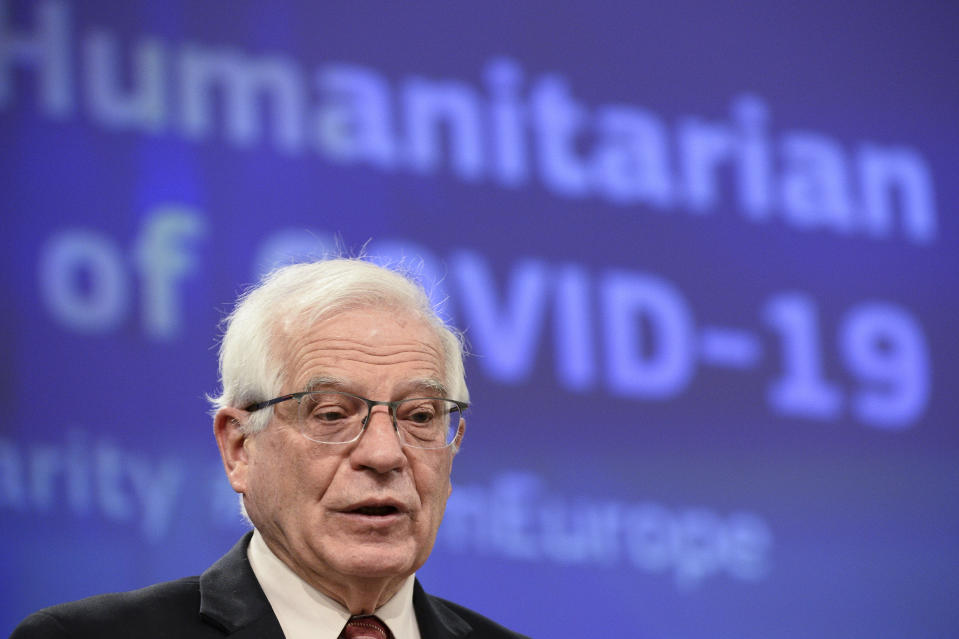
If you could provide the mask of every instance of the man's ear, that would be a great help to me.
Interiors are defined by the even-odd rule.
[[[452,447],[454,455],[458,452],[462,443],[465,434],[466,426],[465,418],[460,418],[456,434],[454,438]]]
[[[459,450],[465,433],[466,425],[465,419],[461,417],[452,446],[452,455],[455,457]],[[449,481],[448,488],[447,499],[452,493],[452,483]]]
[[[238,493],[245,493],[247,486],[247,475],[249,464],[247,445],[250,435],[244,432],[242,427],[243,421],[249,416],[243,411],[230,407],[226,407],[217,411],[214,417],[214,433],[228,479],[233,489]]]

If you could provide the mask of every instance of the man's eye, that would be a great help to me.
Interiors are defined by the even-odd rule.
[[[312,418],[320,421],[329,422],[342,420],[348,418],[345,412],[339,409],[319,409],[312,412]]]
[[[414,412],[407,417],[407,419],[416,423],[420,424],[424,424],[428,423],[433,420],[434,414],[432,411],[420,410]]]
[[[308,415],[310,420],[325,423],[331,423],[350,419],[356,411],[349,407],[338,402],[325,401],[311,406],[304,406],[307,410],[304,414]]]
[[[410,424],[421,425],[429,424],[434,421],[438,412],[435,407],[430,403],[416,403],[414,406],[403,407],[399,416],[401,420]]]

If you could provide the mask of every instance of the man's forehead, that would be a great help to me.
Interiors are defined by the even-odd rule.
[[[434,378],[412,378],[405,380],[401,380],[393,385],[392,394],[399,396],[409,396],[413,394],[421,394],[432,397],[447,397],[448,389],[444,381]],[[355,393],[360,390],[359,383],[346,377],[337,375],[317,375],[310,378],[304,389],[308,391],[337,390]]]
[[[288,392],[313,389],[322,386],[362,395],[375,377],[381,379],[385,374],[390,380],[389,393],[393,395],[415,393],[427,396],[447,396],[448,386],[445,379],[447,364],[443,340],[436,327],[420,315],[406,310],[364,306],[340,311],[308,324],[289,325],[283,340],[282,352]]]

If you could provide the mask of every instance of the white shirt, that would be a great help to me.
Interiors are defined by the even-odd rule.
[[[287,639],[336,639],[350,617],[350,612],[339,603],[315,589],[297,575],[271,551],[258,531],[254,531],[247,553],[252,569],[274,612]],[[413,607],[412,599],[415,576],[410,575],[391,599],[375,611],[375,615],[388,626],[396,639],[421,639]]]

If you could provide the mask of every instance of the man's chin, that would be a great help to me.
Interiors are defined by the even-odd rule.
[[[365,542],[355,543],[335,558],[334,565],[342,574],[357,578],[370,579],[404,579],[415,572],[424,562],[425,558],[418,560],[415,551],[406,544],[386,543],[382,541],[365,540]]]

